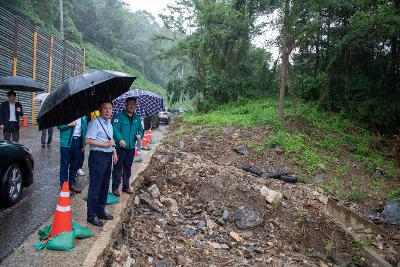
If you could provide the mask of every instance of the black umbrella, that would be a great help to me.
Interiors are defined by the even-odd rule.
[[[0,89],[29,92],[42,92],[46,91],[42,88],[41,84],[34,80],[30,78],[18,76],[8,76],[6,77],[0,77]]]
[[[63,83],[61,87],[51,92],[43,104],[37,118],[40,130],[54,126],[67,124],[79,118],[92,112],[98,108],[98,104],[103,101],[110,101],[116,98],[128,90],[136,77],[132,76],[128,74],[114,71],[100,71],[96,70],[81,75],[70,78]]]

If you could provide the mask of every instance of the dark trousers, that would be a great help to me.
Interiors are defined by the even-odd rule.
[[[53,132],[53,127],[45,129],[44,128],[41,132],[41,144],[44,145],[46,144],[46,134],[48,138],[47,144],[51,144],[52,140]]]
[[[121,182],[121,171],[123,174],[123,184],[122,188],[124,189],[129,188],[129,181],[131,174],[131,169],[134,157],[134,155],[135,149],[128,149],[118,148],[117,150],[118,160],[113,169],[112,184],[112,189],[118,189]]]
[[[78,167],[78,169],[82,169],[83,167],[85,155],[85,151],[81,149],[80,153],[80,157]]]
[[[12,141],[17,142],[19,141],[19,127],[18,122],[9,122],[5,128],[4,127],[3,133],[4,139],[8,141]]]
[[[76,185],[76,177],[79,163],[80,155],[80,151],[82,147],[82,138],[76,138],[78,139],[73,139],[70,148],[64,147],[60,147],[60,151],[61,155],[60,160],[60,182],[61,186],[64,182],[69,182],[70,185]]]
[[[112,153],[108,153],[95,151],[90,151],[88,164],[89,166],[89,178],[90,176],[89,184],[87,204],[87,219],[93,219],[96,215],[104,213],[107,200],[110,178],[111,174],[112,160]]]

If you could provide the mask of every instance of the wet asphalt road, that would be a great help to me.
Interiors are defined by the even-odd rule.
[[[20,142],[32,150],[33,157],[35,162],[34,181],[32,185],[28,188],[24,188],[22,197],[18,203],[11,207],[6,209],[3,207],[0,208],[0,262],[24,241],[26,237],[38,228],[45,220],[53,215],[57,203],[57,199],[60,191],[59,180],[59,162],[60,158],[59,145],[59,132],[55,127],[53,135],[53,141],[50,148],[41,149],[40,140],[40,134],[36,125],[35,127],[21,128],[20,133]],[[88,184],[88,175],[83,176],[78,176],[78,185],[81,188]],[[87,155],[85,156],[84,170],[87,174]],[[0,133],[0,138],[3,138],[2,133]]]

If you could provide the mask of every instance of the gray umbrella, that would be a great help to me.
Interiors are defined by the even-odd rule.
[[[132,76],[128,74],[114,71],[103,71],[95,70],[84,74],[70,78],[63,83],[61,87],[51,92],[44,102],[38,115],[37,121],[39,125],[39,130],[43,129],[66,124],[92,112],[97,109],[100,102],[105,101],[110,101],[116,98],[128,90],[136,77]]]
[[[0,77],[0,89],[16,91],[33,92],[42,92],[46,91],[42,88],[41,84],[31,78],[24,77],[18,76],[9,76],[5,77]]]

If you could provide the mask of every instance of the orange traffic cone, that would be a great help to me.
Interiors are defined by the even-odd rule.
[[[142,140],[142,147],[147,147],[148,143],[148,140],[145,136]]]
[[[50,238],[64,232],[72,232],[72,215],[70,203],[70,199],[69,186],[68,182],[64,182],[62,186],[62,190],[61,190],[56,209],[53,219],[53,221],[49,238]]]

